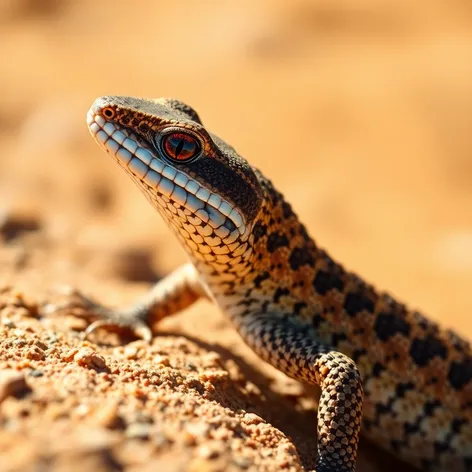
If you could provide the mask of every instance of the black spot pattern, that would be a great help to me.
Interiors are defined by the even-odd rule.
[[[424,412],[425,416],[431,416],[434,414],[435,410],[441,407],[442,406],[440,402],[436,400],[427,402],[424,405]]]
[[[367,350],[363,348],[361,348],[353,351],[352,355],[352,359],[357,363],[362,356],[367,354]]]
[[[273,301],[274,303],[278,303],[280,300],[280,299],[282,296],[290,294],[290,290],[289,290],[286,288],[284,288],[278,287],[275,292],[273,296]]]
[[[374,305],[373,301],[369,298],[361,291],[357,292],[350,292],[346,297],[344,304],[344,308],[350,316],[354,316],[360,312],[364,310],[370,313],[374,313]]]
[[[418,366],[423,367],[427,365],[431,359],[435,357],[439,357],[445,359],[447,355],[447,348],[442,341],[437,338],[433,336],[426,336],[424,339],[416,338],[413,341],[410,350],[410,354],[414,361]]]
[[[413,434],[417,434],[420,430],[420,426],[419,422],[414,422],[416,423],[405,423],[404,428],[404,430],[407,436]]]
[[[310,237],[304,225],[300,225],[299,227],[299,231],[298,231],[300,235],[303,239],[311,244],[313,244],[313,242]],[[322,254],[324,254],[323,252]]]
[[[372,368],[372,376],[374,377],[378,377],[380,376],[382,372],[386,370],[384,366],[383,365],[379,363],[375,363]]]
[[[415,390],[415,386],[412,382],[409,382],[405,383],[399,383],[396,387],[396,393],[397,397],[401,398],[405,396],[405,394],[409,391]]]
[[[435,453],[439,455],[449,450],[450,449],[450,445],[448,443],[444,442],[439,442],[437,441],[433,443],[434,447]]]
[[[315,329],[319,328],[320,325],[324,322],[324,318],[320,315],[319,314],[314,316],[313,316],[312,320],[312,324]]]
[[[252,233],[252,234],[254,238],[254,243],[257,243],[260,239],[262,237],[267,234],[267,226],[262,223],[259,220],[254,226]]]
[[[337,273],[333,272],[328,272],[323,270],[319,270],[316,275],[313,281],[313,285],[315,289],[319,294],[324,295],[329,291],[333,289],[340,291],[344,290],[344,283]]]
[[[334,333],[331,338],[331,343],[333,347],[337,347],[340,343],[340,342],[348,340],[347,339],[347,335],[346,337],[345,333]]]
[[[298,302],[294,304],[293,310],[294,314],[298,315],[299,314],[300,314],[303,309],[307,307],[307,303],[305,302]]]
[[[294,215],[294,214],[290,205],[285,201],[283,201],[282,208],[283,212],[283,216],[286,220],[287,219]]]
[[[293,250],[290,256],[289,261],[290,265],[293,270],[298,270],[301,266],[306,265],[313,266],[315,262],[313,257],[309,250],[305,247],[297,247],[293,249]]]
[[[271,234],[270,234],[267,241],[267,250],[271,253],[275,252],[278,248],[288,246],[289,242],[287,237],[283,234],[276,232]]]
[[[461,362],[454,361],[451,364],[448,375],[449,382],[454,389],[459,390],[469,383],[472,379],[472,358],[468,358]]]
[[[263,281],[268,279],[270,278],[270,274],[266,271],[257,275],[254,279],[254,285],[256,288],[260,288]]]
[[[396,314],[390,313],[384,313],[382,312],[377,315],[377,317],[375,321],[374,328],[378,338],[383,341],[386,341],[398,333],[408,336],[410,332],[410,326],[403,318]]]
[[[462,426],[463,426],[467,424],[467,420],[459,418],[454,418],[451,423],[451,431],[456,434],[459,434],[461,430]]]
[[[390,404],[386,404],[378,403],[375,406],[375,408],[377,416],[380,416],[386,414],[390,414],[392,409]]]

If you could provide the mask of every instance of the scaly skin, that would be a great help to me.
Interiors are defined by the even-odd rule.
[[[318,417],[318,448],[317,471],[354,471],[361,420],[363,434],[404,460],[425,470],[472,472],[472,354],[470,345],[451,331],[441,330],[438,325],[374,288],[334,261],[314,243],[288,203],[265,177],[223,141],[206,130],[193,110],[177,100],[145,100],[126,97],[104,97],[96,100],[89,112],[88,121],[91,133],[100,145],[117,160],[167,222],[190,256],[191,263],[157,285],[149,295],[133,308],[115,312],[89,302],[85,316],[96,320],[89,331],[101,326],[132,328],[150,339],[150,329],[161,319],[192,303],[202,295],[213,299],[230,318],[244,340],[262,358],[291,377],[320,386],[322,391]],[[210,195],[221,197],[208,206]]]

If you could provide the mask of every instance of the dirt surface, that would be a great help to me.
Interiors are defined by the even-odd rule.
[[[0,3],[0,55],[2,59],[0,128],[0,471],[140,471],[299,470],[312,468],[315,454],[316,392],[290,380],[258,360],[216,308],[205,301],[162,323],[162,331],[151,344],[100,333],[84,342],[79,335],[85,324],[74,317],[49,315],[41,307],[57,299],[57,285],[70,285],[107,304],[118,306],[132,301],[186,258],[166,226],[127,177],[94,144],[85,126],[85,115],[92,101],[99,95],[174,96],[194,106],[206,124],[268,175],[287,196],[317,241],[346,266],[467,337],[472,338],[470,286],[472,279],[472,9],[468,1],[349,1],[335,2],[303,0],[165,2],[9,0]],[[363,440],[358,468],[360,472],[408,470]]]

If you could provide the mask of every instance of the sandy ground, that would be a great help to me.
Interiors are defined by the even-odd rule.
[[[86,342],[80,339],[80,319],[43,315],[38,308],[58,297],[53,288],[67,283],[110,305],[129,303],[186,258],[161,220],[129,180],[94,144],[85,126],[85,114],[92,101],[99,95],[176,96],[196,108],[206,124],[268,175],[287,196],[317,241],[347,266],[437,320],[472,339],[470,283],[472,279],[472,9],[468,1],[347,1],[337,2],[301,0],[162,2],[148,0],[124,1],[7,0],[0,3],[0,302],[0,471],[130,470],[139,471],[300,470],[313,467],[316,423],[314,392],[288,379],[257,359],[214,306],[201,302],[165,323],[151,345],[100,334]],[[362,472],[399,469],[394,459],[362,442],[358,469]]]

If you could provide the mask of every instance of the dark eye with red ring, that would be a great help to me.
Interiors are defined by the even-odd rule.
[[[166,156],[168,158],[172,160],[185,161],[192,159],[200,153],[201,149],[199,141],[191,135],[177,132],[164,136],[162,140],[162,149]]]
[[[102,111],[103,115],[108,119],[112,119],[115,117],[115,113],[116,114],[114,109],[110,107],[105,107]]]

